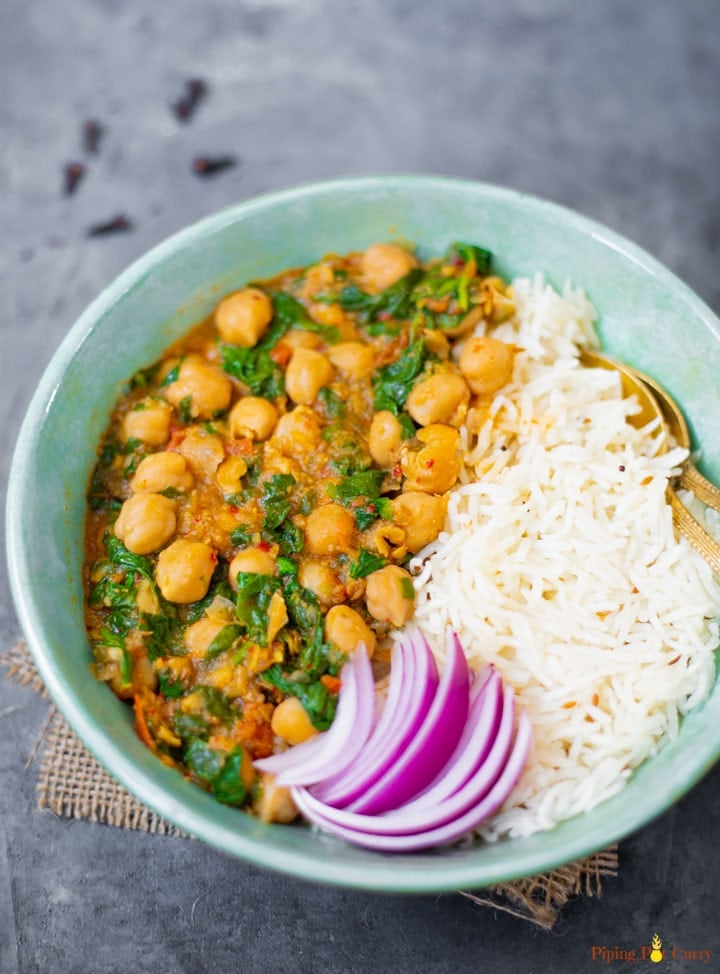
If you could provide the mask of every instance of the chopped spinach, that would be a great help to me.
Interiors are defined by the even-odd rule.
[[[350,564],[350,576],[355,579],[363,578],[388,564],[388,559],[380,555],[373,553],[366,549],[361,547],[358,554],[358,558]]]
[[[230,534],[230,541],[233,546],[238,546],[242,545],[246,546],[251,544],[252,540],[252,532],[248,525],[238,525]]]
[[[263,527],[272,531],[278,528],[291,512],[292,503],[289,494],[296,481],[290,474],[276,474],[265,482],[261,502],[265,515],[263,523]]]
[[[160,384],[161,387],[167,386],[177,381],[181,364],[184,358],[180,358],[176,365],[170,370],[168,372],[163,379]]]
[[[411,418],[407,413],[402,413],[399,417],[399,421],[401,429],[401,435],[403,440],[411,438],[416,434],[417,430],[415,424]]]
[[[211,642],[206,652],[205,657],[206,660],[211,660],[215,658],[223,652],[232,647],[235,642],[244,634],[244,628],[242,625],[233,623],[225,626]]]
[[[168,699],[174,699],[180,697],[185,691],[183,684],[170,679],[167,674],[161,671],[158,675],[158,693]]]
[[[195,740],[189,746],[185,755],[186,762],[197,778],[207,783],[216,799],[222,803],[237,806],[243,805],[247,798],[247,790],[241,778],[243,751],[239,746],[227,752],[212,749],[204,740]]]
[[[222,364],[225,371],[245,384],[254,395],[272,399],[278,398],[284,394],[284,375],[279,365],[274,362],[267,350],[259,345],[254,348],[248,349],[232,345],[221,345]]]
[[[340,331],[334,326],[323,325],[313,321],[304,305],[291,295],[281,290],[274,297],[274,311],[275,319],[282,327],[282,334],[290,328],[295,327],[318,334],[330,345],[340,340]]]
[[[112,564],[127,571],[137,573],[145,578],[155,587],[152,564],[147,557],[131,553],[119,539],[108,532],[105,536],[105,545],[108,556]]]
[[[353,284],[344,288],[340,294],[339,302],[343,310],[356,312],[361,322],[366,324],[377,323],[381,314],[388,319],[407,319],[413,310],[412,293],[415,286],[423,276],[423,271],[419,268],[414,268],[405,276],[377,295],[366,294]]]
[[[423,339],[419,338],[408,346],[396,360],[376,372],[373,380],[375,387],[374,406],[377,411],[388,410],[398,416],[406,401],[415,380],[421,373],[429,357],[429,352]]]
[[[187,395],[180,400],[178,407],[179,417],[182,423],[186,424],[191,422],[192,418],[192,399],[191,395]]]
[[[208,592],[204,598],[188,606],[187,615],[187,623],[197,622],[205,613],[207,609],[216,597],[223,597],[233,601],[236,596],[228,581],[228,563],[220,557],[215,567]]]
[[[171,614],[159,614],[143,613],[140,618],[139,626],[146,634],[144,642],[151,662],[163,656],[176,655],[184,652],[182,641],[182,630],[179,620]]]
[[[383,470],[366,470],[346,476],[339,484],[328,486],[328,493],[333,499],[346,504],[358,497],[376,498],[380,496],[380,489],[386,475]]]
[[[289,557],[281,556],[277,560],[278,571],[280,575],[290,575],[294,577],[298,574],[298,564]]]
[[[276,663],[262,674],[262,679],[267,683],[275,687],[285,694],[294,696],[298,698],[314,726],[319,730],[326,730],[331,724],[336,711],[337,698],[329,692],[326,686],[321,681],[305,682],[288,678]]]
[[[279,581],[274,576],[242,572],[237,575],[236,584],[237,588],[236,615],[251,640],[262,646],[267,645],[268,615],[269,606],[273,595],[280,587]]]
[[[492,252],[484,248],[475,245],[459,242],[455,242],[449,248],[446,255],[447,262],[459,261],[465,263],[474,260],[478,274],[487,274],[490,270],[492,259]]]
[[[339,395],[328,386],[320,388],[319,398],[324,408],[327,418],[332,420],[343,418],[346,411],[346,407],[344,402]]]

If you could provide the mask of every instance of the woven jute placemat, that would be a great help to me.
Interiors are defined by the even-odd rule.
[[[48,809],[60,817],[85,820],[112,826],[168,835],[185,836],[181,831],[144,806],[109,775],[85,748],[50,702],[48,713],[26,762],[26,771],[37,760],[38,771],[37,790],[39,808]],[[603,878],[618,876],[618,851],[616,845],[580,861],[537,876],[499,885],[478,891],[457,891],[479,906],[500,910],[532,923],[546,930],[552,929],[570,898],[576,896],[601,896]],[[0,657],[7,678],[31,689],[50,700],[24,641],[20,641]]]

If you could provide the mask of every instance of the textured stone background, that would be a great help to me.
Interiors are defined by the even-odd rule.
[[[719,5],[713,0],[584,3],[572,0],[446,0],[445,4],[394,0],[384,2],[177,0],[163,5],[129,0],[4,0],[0,4],[0,481],[3,485],[21,417],[43,368],[79,312],[132,259],[190,221],[255,193],[315,178],[371,171],[425,171],[491,180],[542,195],[597,218],[650,249],[720,311],[720,114]],[[33,694],[0,682],[0,972],[326,972],[415,971],[574,972],[603,968],[589,959],[590,944],[638,946],[656,930],[667,943],[715,950],[714,969],[720,969],[719,865],[714,852],[720,821],[720,772],[716,769],[678,807],[622,845],[622,870],[601,901],[575,901],[551,936],[451,895],[403,899],[328,889],[264,873],[193,841],[142,835],[53,818],[35,810],[34,778],[22,768],[47,709]],[[80,156],[79,128],[85,118],[98,117],[109,127],[101,150],[75,197],[62,197],[61,166]],[[205,77],[213,90],[190,126],[179,126],[168,107],[191,76]],[[189,171],[194,155],[229,152],[241,158],[240,166],[203,182]],[[0,650],[19,635],[3,564],[0,568]],[[133,233],[87,240],[86,227],[122,211],[133,220]],[[674,971],[702,969],[679,961],[665,966]]]

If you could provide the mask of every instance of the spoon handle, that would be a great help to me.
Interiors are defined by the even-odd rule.
[[[693,492],[698,499],[715,510],[720,512],[720,489],[704,477],[691,462],[688,461],[684,468],[679,481],[680,486]]]
[[[708,533],[683,504],[677,496],[674,490],[670,489],[668,492],[672,510],[673,522],[679,534],[684,535],[716,573],[720,574],[720,544],[713,538]]]

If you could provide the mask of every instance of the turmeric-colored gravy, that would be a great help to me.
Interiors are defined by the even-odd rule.
[[[511,375],[514,348],[484,334],[468,338],[482,321],[489,326],[512,312],[512,293],[499,278],[489,276],[490,253],[469,244],[453,244],[444,257],[421,264],[408,249],[383,242],[344,257],[333,256],[226,296],[211,314],[155,364],[133,376],[112,415],[90,486],[86,536],[86,620],[96,676],[133,704],[139,737],[167,764],[177,767],[224,803],[246,807],[269,821],[290,821],[296,814],[289,794],[256,775],[251,761],[314,736],[333,722],[343,660],[360,645],[372,658],[387,659],[383,643],[389,629],[403,626],[413,614],[414,589],[406,561],[440,534],[449,493],[460,473],[460,431]]]

